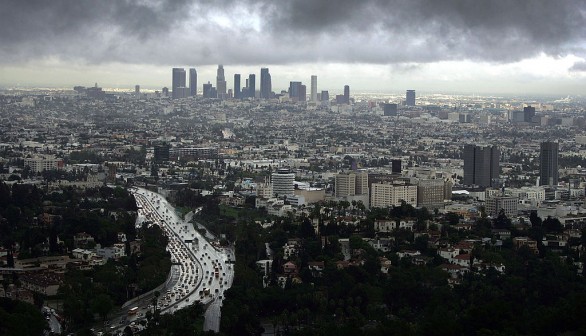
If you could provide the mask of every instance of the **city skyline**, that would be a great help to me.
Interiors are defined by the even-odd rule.
[[[401,92],[410,87],[421,92],[439,92],[580,95],[586,83],[586,4],[576,0],[531,2],[531,7],[524,3],[488,1],[481,5],[450,1],[441,2],[422,0],[405,2],[349,1],[333,6],[323,1],[310,2],[293,1],[281,6],[264,0],[195,4],[187,1],[171,2],[162,0],[103,3],[79,3],[73,6],[67,1],[35,4],[7,1],[0,4],[0,26],[4,33],[0,38],[5,47],[0,53],[0,87],[66,87],[97,82],[104,87],[132,89],[137,83],[144,89],[158,89],[168,85],[168,69],[172,67],[195,67],[202,82],[215,82],[217,64],[225,64],[227,73],[256,73],[262,67],[271,68],[273,92],[287,88],[289,82],[300,80],[309,84],[312,74],[319,77],[320,87],[331,88],[349,85],[356,91]]]

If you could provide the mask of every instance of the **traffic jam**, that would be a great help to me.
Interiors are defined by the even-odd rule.
[[[177,276],[171,287],[161,294],[159,298],[159,307],[163,313],[168,313],[189,305],[196,300],[206,304],[216,299],[223,300],[223,292],[232,284],[233,272],[228,256],[223,249],[217,248],[215,242],[210,243],[194,228],[193,224],[180,218],[173,207],[159,194],[140,188],[135,188],[131,190],[134,195],[138,206],[139,220],[136,225],[141,227],[144,222],[150,225],[159,225],[169,240],[167,248],[171,256],[172,270]]]

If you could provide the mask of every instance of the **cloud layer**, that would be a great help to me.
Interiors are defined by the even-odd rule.
[[[582,0],[502,0],[480,1],[454,0],[335,0],[297,0],[285,1],[263,0],[206,0],[195,3],[187,0],[37,0],[31,1],[5,0],[0,3],[0,63],[15,64],[43,59],[55,59],[92,64],[114,62],[161,65],[180,64],[204,65],[221,63],[251,65],[326,62],[392,64],[466,60],[500,63],[512,62],[544,54],[556,57],[571,54],[586,58],[586,3]]]

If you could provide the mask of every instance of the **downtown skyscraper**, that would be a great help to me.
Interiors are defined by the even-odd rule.
[[[317,88],[317,77],[316,75],[312,75],[311,78],[311,94],[310,99],[312,102],[316,102],[318,101]]]
[[[540,185],[555,186],[558,184],[559,175],[558,166],[559,144],[556,142],[545,141],[540,144]]]
[[[220,98],[224,99],[226,95],[227,85],[225,78],[223,65],[218,65],[217,73],[216,82],[217,97]]]
[[[416,93],[415,90],[406,90],[406,96],[405,105],[408,106],[415,106],[416,97]]]
[[[234,77],[234,92],[233,94],[235,99],[239,99],[242,98],[241,95],[241,75],[239,74],[235,74]]]
[[[172,68],[172,99],[182,98],[186,98],[186,73],[184,68]]]
[[[189,71],[189,82],[190,96],[196,96],[197,94],[197,72],[195,68],[190,68]]]
[[[247,90],[248,90],[248,97],[255,98],[256,94],[256,83],[255,78],[256,78],[255,74],[249,74]]]
[[[264,99],[268,99],[271,98],[272,90],[271,76],[268,68],[261,68],[260,77],[260,98]]]
[[[291,81],[289,87],[288,94],[289,92],[289,98],[293,101],[300,101],[301,88],[302,84],[302,83],[298,81]]]

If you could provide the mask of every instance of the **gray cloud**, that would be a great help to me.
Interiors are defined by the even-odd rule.
[[[446,60],[470,60],[502,63],[523,59],[543,53],[557,57],[571,53],[586,56],[586,2],[579,0],[537,0],[527,1],[503,0],[481,1],[453,0],[336,0],[296,0],[286,1],[256,0],[240,1],[230,0],[197,2],[169,0],[39,0],[31,1],[5,0],[0,3],[0,62],[16,64],[51,57],[63,60],[92,63],[115,62],[147,64],[284,64],[325,61],[387,64],[422,63]],[[250,17],[257,18],[260,30],[241,24]],[[219,15],[231,19],[231,26],[210,19]]]
[[[582,62],[577,62],[573,64],[573,66],[568,70],[571,72],[586,72],[586,61],[580,61]]]

